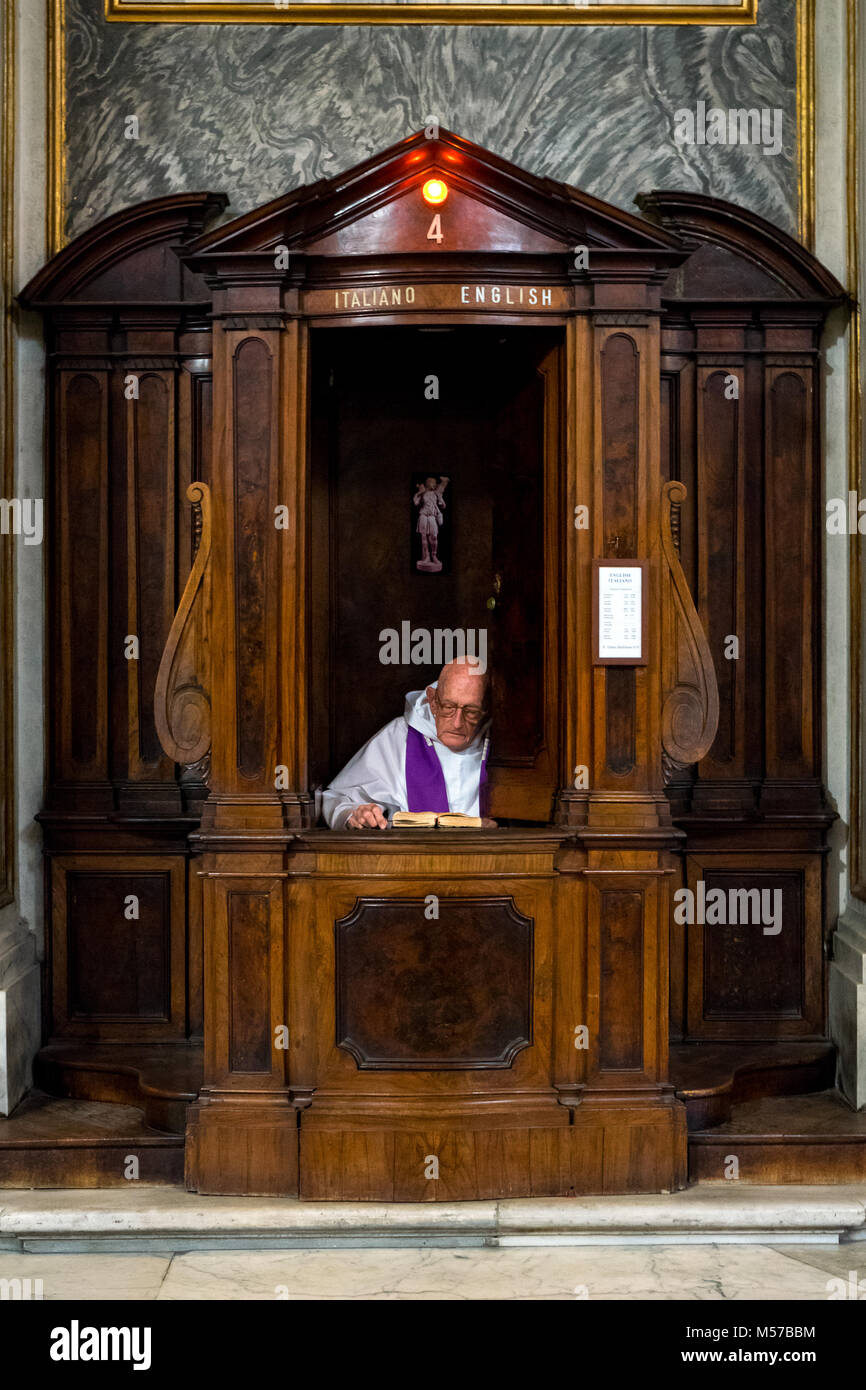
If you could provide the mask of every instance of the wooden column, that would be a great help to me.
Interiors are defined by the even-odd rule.
[[[649,266],[643,275],[634,263],[607,272],[591,285],[591,301],[572,325],[569,475],[573,505],[589,505],[589,530],[576,530],[569,556],[569,641],[575,644],[567,668],[575,674],[576,691],[567,708],[567,764],[578,781],[586,768],[589,785],[562,793],[561,808],[576,830],[585,854],[582,866],[562,863],[564,902],[570,902],[574,870],[586,885],[585,1007],[590,1046],[578,1054],[578,1103],[574,1111],[575,1143],[601,1145],[604,1191],[678,1188],[686,1178],[685,1116],[668,1083],[668,930],[673,849],[679,837],[670,820],[662,769],[662,646],[665,604],[669,603],[667,566],[660,545],[661,469],[659,423],[660,342],[656,292]],[[647,663],[639,666],[592,666],[591,606],[593,559],[647,560]]]
[[[286,843],[305,812],[301,795],[306,742],[301,655],[303,586],[296,582],[303,494],[300,342],[302,329],[283,312],[277,279],[268,284],[222,284],[215,296],[214,353],[214,437],[212,482],[211,621],[213,756],[211,788],[198,837],[203,882],[205,1035],[205,1082],[188,1124],[187,1186],[202,1192],[288,1194],[297,1192],[297,1112],[291,1103],[287,1072],[288,1021],[284,907]]]

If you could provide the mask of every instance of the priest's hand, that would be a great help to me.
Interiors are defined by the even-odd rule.
[[[353,829],[372,828],[386,829],[388,824],[387,820],[380,806],[375,803],[366,803],[355,807],[345,823],[347,828]]]
[[[493,819],[486,817],[482,818],[482,828],[491,829],[498,828],[498,823]]]

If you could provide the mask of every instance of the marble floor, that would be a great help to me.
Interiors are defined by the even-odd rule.
[[[409,1248],[225,1251],[168,1255],[132,1254],[44,1254],[0,1252],[0,1280],[42,1280],[28,1286],[45,1300],[290,1301],[629,1300],[716,1300],[819,1301],[850,1297],[862,1279],[862,1297],[866,1297],[866,1241],[837,1245],[681,1245],[466,1249]]]

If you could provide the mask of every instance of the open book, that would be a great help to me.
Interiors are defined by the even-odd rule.
[[[482,818],[454,812],[441,813],[431,812],[408,812],[396,811],[393,817],[392,824],[394,828],[482,828]]]

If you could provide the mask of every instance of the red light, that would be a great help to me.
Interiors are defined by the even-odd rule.
[[[421,192],[425,200],[432,205],[441,205],[446,199],[448,195],[448,187],[441,179],[433,178],[426,181]]]

